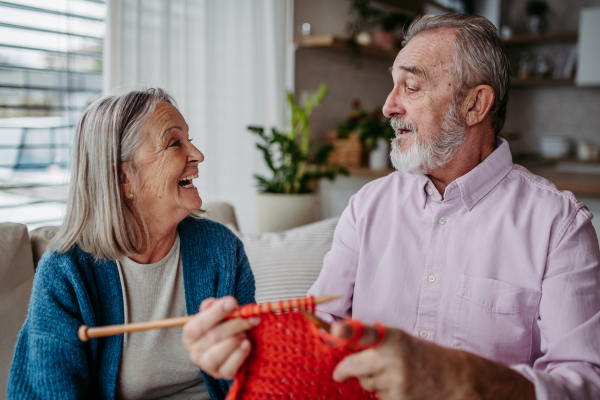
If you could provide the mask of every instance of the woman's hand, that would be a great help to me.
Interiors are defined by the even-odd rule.
[[[535,399],[533,384],[517,372],[505,366],[465,351],[442,347],[432,342],[416,338],[398,329],[386,328],[385,340],[377,347],[353,354],[341,361],[334,371],[333,377],[337,381],[343,381],[352,377],[358,378],[361,386],[367,390],[376,392],[380,400],[408,400],[427,399],[431,400],[486,399],[507,399],[516,400]],[[342,338],[352,338],[352,327],[341,320],[332,326],[332,335]],[[378,330],[374,327],[366,326],[361,342],[366,345],[375,343],[378,338]]]
[[[197,315],[184,325],[182,341],[189,353],[191,361],[211,376],[217,379],[234,379],[238,370],[250,353],[250,342],[246,336],[246,331],[259,324],[260,318],[255,317],[247,319],[237,318],[226,320],[227,316],[237,308],[237,302],[235,298],[229,296],[218,299],[212,298],[205,299],[200,306],[200,311]]]

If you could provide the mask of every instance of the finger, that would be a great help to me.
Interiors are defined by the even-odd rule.
[[[251,347],[250,341],[248,339],[244,339],[241,343],[240,346],[235,349],[227,359],[221,366],[219,370],[219,374],[225,379],[234,379],[239,369],[250,353]]]
[[[334,370],[333,375],[334,380],[341,382],[351,377],[363,377],[376,375],[384,369],[385,365],[385,361],[379,352],[374,349],[364,350],[346,357],[338,364]]]
[[[343,339],[349,339],[353,337],[354,333],[353,327],[344,320],[335,322],[332,326],[331,332],[333,335]],[[364,331],[362,336],[358,342],[364,345],[370,345],[376,343],[379,339],[379,331],[376,327],[370,326],[364,326]]]
[[[242,318],[236,318],[222,322],[209,330],[195,340],[189,341],[189,336],[184,336],[184,345],[187,347],[193,346],[201,351],[205,351],[219,342],[228,338],[235,336],[256,326],[260,323],[260,318],[256,317],[246,319]]]
[[[192,359],[193,362],[197,364],[200,368],[208,373],[216,379],[223,379],[224,377],[219,371],[222,365],[242,343],[245,339],[235,336],[236,337],[231,337],[221,341],[206,351],[201,354],[195,354],[196,358]]]
[[[201,302],[199,310],[201,312],[205,310],[211,306],[216,300],[216,298],[211,298],[213,297],[205,299]]]
[[[223,320],[237,307],[237,300],[231,296],[226,296],[213,302],[204,310],[198,313],[184,325],[183,332],[183,343],[187,346],[196,341],[217,324]]]
[[[380,390],[380,386],[378,385],[379,375],[376,375],[372,376],[367,376],[359,377],[358,379],[360,384],[362,388],[370,392],[374,392]]]

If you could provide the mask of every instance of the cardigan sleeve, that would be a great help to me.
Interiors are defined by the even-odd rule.
[[[81,399],[87,397],[90,379],[86,351],[83,343],[77,338],[77,329],[82,323],[81,313],[78,308],[76,290],[57,266],[68,257],[60,256],[43,257],[36,271],[28,315],[19,336],[14,356],[8,383],[8,399],[34,398],[39,399]]]
[[[238,244],[236,252],[237,260],[237,268],[235,292],[235,296],[239,304],[243,305],[251,303],[255,303],[255,280],[246,254],[242,242],[238,238]]]

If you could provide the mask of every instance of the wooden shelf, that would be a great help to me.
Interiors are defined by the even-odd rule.
[[[512,87],[540,86],[557,86],[574,85],[575,82],[573,78],[561,78],[557,79],[553,78],[529,78],[523,79],[521,78],[511,77],[511,81],[510,83]]]
[[[567,190],[572,192],[576,195],[586,196],[600,196],[600,175],[596,174],[586,173],[566,172],[556,171],[547,167],[540,166],[527,168],[533,173],[549,180],[560,190]]]
[[[296,38],[295,43],[299,48],[327,48],[335,50],[347,52],[351,51],[347,43],[347,38],[331,35],[309,35]],[[366,55],[394,60],[400,50],[387,50],[374,45],[362,46],[361,44],[360,49],[362,55]]]
[[[507,39],[503,40],[504,44],[508,46],[511,45],[531,45],[547,43],[558,42],[578,42],[578,32],[573,31],[571,32],[560,32],[556,33],[536,34],[538,35],[530,34],[525,34],[515,35]]]

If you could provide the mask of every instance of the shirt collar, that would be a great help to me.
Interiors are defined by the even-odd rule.
[[[448,185],[444,194],[444,199],[449,200],[458,197],[460,197],[466,209],[470,211],[475,205],[509,173],[513,166],[511,154],[508,143],[505,139],[497,138],[497,148],[482,162],[466,174],[460,177]],[[426,175],[419,175],[418,180],[418,188],[421,194],[422,208],[425,208],[427,199],[427,184],[438,194],[433,184]]]
[[[482,162],[466,174],[460,177],[450,184],[446,190],[445,199],[460,196],[465,207],[469,211],[509,173],[513,166],[512,157],[508,143],[504,138],[497,138],[497,148]]]

